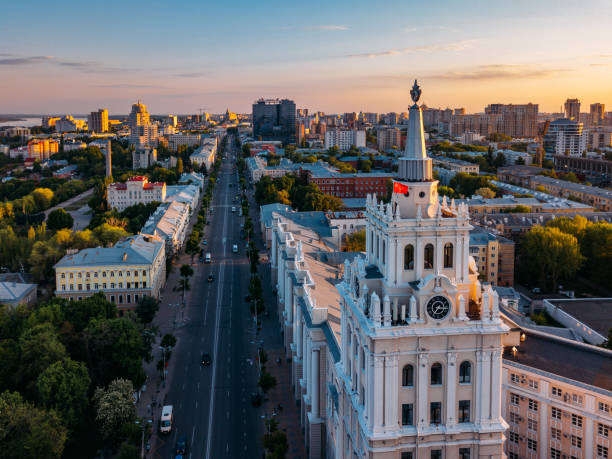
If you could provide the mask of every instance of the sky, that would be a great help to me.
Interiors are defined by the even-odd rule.
[[[0,113],[84,114],[105,106],[112,114],[128,114],[131,104],[140,98],[152,114],[236,111],[247,114],[256,98],[292,98],[299,108],[335,113],[350,111],[406,112],[414,78],[418,79],[423,92],[421,101],[431,107],[465,107],[468,112],[481,112],[488,103],[538,103],[541,111],[559,111],[565,99],[578,97],[585,112],[591,102],[602,102],[612,111],[612,2],[607,0],[506,0],[295,1],[291,0],[209,1],[108,0],[101,2],[4,0],[0,17]]]

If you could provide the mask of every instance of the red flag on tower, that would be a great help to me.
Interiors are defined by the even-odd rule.
[[[401,183],[394,181],[393,184],[393,193],[404,194],[406,194],[408,191],[408,186],[405,185]]]

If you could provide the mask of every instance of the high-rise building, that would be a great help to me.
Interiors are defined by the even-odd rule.
[[[426,459],[501,459],[506,424],[502,417],[502,351],[510,327],[502,323],[498,295],[489,284],[480,284],[477,269],[469,254],[469,214],[467,205],[438,199],[438,181],[433,179],[432,162],[426,153],[421,110],[416,104],[421,92],[415,82],[405,151],[399,161],[399,179],[392,182],[391,201],[385,204],[369,193],[366,200],[366,252],[348,257],[336,257],[338,265],[345,259],[339,277],[319,255],[325,249],[311,231],[291,231],[297,224],[278,218],[273,228],[271,256],[272,276],[277,282],[278,302],[287,352],[293,367],[294,396],[301,409],[300,417],[310,458]]]
[[[449,134],[455,137],[463,135],[466,132],[474,132],[485,137],[497,131],[498,126],[502,117],[500,114],[484,114],[480,113],[478,114],[456,115],[452,115],[449,125]]]
[[[295,141],[296,131],[296,105],[292,100],[284,99],[258,99],[252,106],[253,137],[257,137],[261,136],[264,140],[279,139],[291,142]]]
[[[597,125],[602,123],[604,119],[605,111],[605,105],[601,103],[594,103],[590,105],[590,111],[591,121],[590,119],[591,124]]]
[[[95,112],[91,112],[88,118],[88,125],[89,131],[99,133],[108,132],[109,128],[108,113],[107,109],[102,108]]]
[[[158,134],[157,131],[157,125],[151,124],[150,120],[150,116],[145,105],[138,102],[132,105],[132,110],[128,117],[128,121],[130,130],[130,144],[140,147],[149,146],[156,146]]]
[[[538,104],[529,103],[520,105],[508,104],[491,104],[485,108],[485,114],[502,115],[497,121],[496,132],[512,137],[535,137],[538,133],[537,128]]]
[[[379,129],[377,132],[377,147],[380,152],[384,152],[393,148],[400,150],[401,146],[401,133],[400,129],[396,128],[387,128],[385,129]]]
[[[570,120],[579,121],[580,119],[580,99],[567,99],[564,105],[566,118]]]
[[[347,150],[354,146],[357,147],[365,147],[365,140],[366,138],[364,130],[360,130],[341,128],[335,128],[333,129],[327,129],[325,133],[325,148],[328,149],[334,147],[336,147],[341,150]]]
[[[574,120],[562,118],[554,121],[550,123],[548,130],[543,140],[543,145],[547,154],[554,155],[562,155],[567,154],[571,156],[580,156],[586,149],[588,138],[586,131],[583,132],[583,124]]]

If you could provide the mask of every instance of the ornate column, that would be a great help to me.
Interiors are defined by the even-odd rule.
[[[384,356],[374,356],[374,394],[382,394],[384,390]],[[374,409],[374,417],[373,430],[380,430],[383,426],[383,398],[373,397]]]
[[[374,393],[375,395],[374,386],[374,360],[373,355],[369,352],[367,352],[366,357],[366,376],[367,380],[366,393],[366,417],[368,421],[367,424],[370,430],[372,430],[374,425]]]
[[[485,423],[490,423],[490,415],[491,393],[491,356],[492,352],[488,351],[484,351],[482,361],[482,372],[483,376],[482,381],[482,387],[481,400],[482,402],[481,421]]]
[[[311,411],[312,415],[315,419],[319,418],[319,385],[320,381],[319,368],[320,348],[312,349],[312,393],[311,402],[312,406]]]
[[[501,422],[501,397],[502,385],[501,381],[502,371],[502,351],[498,349],[491,352],[491,406],[491,420],[494,422]]]
[[[446,384],[446,425],[449,426],[454,425],[457,421],[456,412],[457,408],[456,406],[457,376],[456,353],[449,352],[447,355],[447,370],[446,372],[447,376],[445,384]]]
[[[346,372],[346,357],[347,327],[346,310],[346,306],[344,300],[340,300],[341,318],[341,341],[340,345],[341,357],[341,363],[342,367]]]
[[[309,397],[312,393],[311,382],[311,343],[308,337],[308,333],[305,331],[304,336],[305,334],[305,355],[303,365],[303,376],[305,380],[306,384],[306,393]]]
[[[399,377],[398,370],[398,355],[390,355],[385,358],[385,377],[384,400],[384,408],[385,414],[384,425],[387,430],[396,430],[398,427],[398,381]]]
[[[428,422],[428,412],[427,408],[428,402],[428,376],[429,372],[428,363],[428,354],[419,354],[418,359],[418,364],[417,373],[418,377],[417,388],[417,409],[416,416],[418,428],[424,428]]]
[[[295,336],[296,344],[296,356],[298,359],[302,359],[303,350],[302,345],[303,347],[303,336],[302,338],[303,326],[301,313],[298,309],[296,312],[296,338]]]
[[[423,269],[424,265],[423,260],[423,249],[422,244],[419,237],[417,232],[415,240],[415,246],[414,265],[416,277],[417,280],[423,278]]]
[[[476,351],[476,358],[477,362],[476,365],[475,380],[476,386],[475,405],[474,409],[475,415],[474,423],[478,425],[481,423],[483,407],[482,391],[483,379],[484,381],[482,368],[483,352],[481,351]]]

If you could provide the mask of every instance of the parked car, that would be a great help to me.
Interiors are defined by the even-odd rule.
[[[209,274],[208,277],[208,282],[210,283],[214,281],[214,276],[213,274]]]
[[[212,361],[211,357],[209,353],[203,353],[202,356],[201,360],[201,364],[202,366],[206,366],[210,365]]]
[[[175,448],[177,456],[178,455],[182,455],[186,454],[187,445],[186,442],[186,437],[182,434],[177,440]]]

